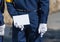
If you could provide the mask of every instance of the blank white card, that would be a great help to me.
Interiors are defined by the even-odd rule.
[[[25,15],[21,15],[13,16],[14,23],[17,22],[19,26],[20,25],[29,25],[30,24],[29,15],[27,14],[23,14]]]

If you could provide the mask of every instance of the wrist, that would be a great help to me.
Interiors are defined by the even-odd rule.
[[[46,23],[40,23],[40,25],[44,25],[43,26],[48,24]]]

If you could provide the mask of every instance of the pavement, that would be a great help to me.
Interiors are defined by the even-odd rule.
[[[60,28],[60,11],[53,13],[48,16],[48,29],[59,30]]]

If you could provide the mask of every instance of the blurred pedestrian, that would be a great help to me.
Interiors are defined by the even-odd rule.
[[[35,42],[35,40],[36,35],[35,34],[37,29],[38,29],[38,33],[42,36],[39,36],[42,37],[47,30],[47,22],[49,11],[49,0],[6,0],[7,6],[8,11],[14,22],[13,22],[12,35],[12,42]],[[12,17],[17,16],[24,15],[27,14],[29,15],[30,25],[19,25],[18,21],[19,22],[17,19],[21,20],[19,18],[15,19]],[[37,42],[41,42],[37,40],[36,40]],[[16,20],[16,21],[15,22],[15,20]],[[25,21],[25,20],[24,19],[24,21]],[[39,39],[40,39],[41,38],[39,38]]]
[[[4,12],[4,0],[0,0],[0,42],[3,42],[4,31],[5,27],[3,14]]]

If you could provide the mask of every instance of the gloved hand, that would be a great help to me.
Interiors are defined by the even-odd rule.
[[[4,36],[5,24],[1,26],[0,27],[0,36]]]
[[[23,28],[24,30],[24,25],[19,25],[18,22],[20,21],[18,21],[13,18],[14,24],[14,25],[16,28],[20,28],[22,32]],[[17,19],[17,18],[16,17],[16,19]]]
[[[42,38],[45,32],[46,34],[47,28],[47,24],[43,23],[42,22],[39,26],[38,31],[39,34],[40,32],[41,36]]]
[[[20,28],[21,30],[21,32],[24,28],[24,26],[22,25],[18,25],[17,21],[16,23],[15,21],[14,25],[16,28]]]
[[[14,26],[21,29],[22,31],[24,29],[24,25],[30,25],[29,15],[27,14],[23,14],[25,15],[21,15],[13,16]]]

